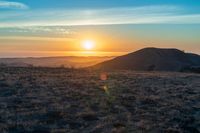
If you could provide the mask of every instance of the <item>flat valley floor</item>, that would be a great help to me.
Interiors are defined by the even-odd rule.
[[[113,71],[107,72],[95,71],[54,68],[0,68],[0,133],[7,133],[81,133],[149,133],[171,132],[184,133],[200,133],[200,74],[159,72],[145,72],[123,71]]]

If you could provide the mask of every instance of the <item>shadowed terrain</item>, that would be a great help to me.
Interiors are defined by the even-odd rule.
[[[63,69],[41,68],[0,68],[0,132],[20,133],[24,132],[45,133],[53,132],[58,133],[66,132],[75,133],[80,132],[84,133],[101,132],[106,133],[115,132],[122,133],[126,132],[130,133],[135,132],[183,132],[187,133],[191,132],[196,133],[200,132],[200,75],[194,74],[158,72],[113,71],[106,72],[83,70]]]

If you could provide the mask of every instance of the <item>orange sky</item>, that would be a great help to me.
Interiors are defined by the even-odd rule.
[[[7,29],[6,28],[7,34],[6,36],[6,32],[2,33],[0,29],[0,35],[2,34],[0,38],[0,57],[32,57],[55,56],[117,56],[132,52],[145,47],[175,48],[189,52],[200,54],[200,46],[199,44],[200,40],[198,36],[200,33],[200,25],[109,25],[107,26],[92,26],[56,27],[25,27],[17,29],[13,28]],[[94,47],[90,50],[85,49],[82,45],[82,42],[86,40],[90,40],[94,42]],[[61,34],[60,31],[64,31],[62,30],[67,30],[67,32]],[[12,29],[12,33],[8,31]],[[23,28],[23,32],[21,31]]]

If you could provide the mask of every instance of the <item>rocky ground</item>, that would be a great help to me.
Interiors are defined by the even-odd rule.
[[[121,71],[103,72],[97,71],[93,72],[88,70],[60,69],[40,68],[0,68],[0,133],[25,133],[29,132],[36,133],[97,133],[138,133],[156,133],[164,132],[169,133],[173,132],[188,133],[200,133],[200,75],[196,74],[157,72],[147,72]]]

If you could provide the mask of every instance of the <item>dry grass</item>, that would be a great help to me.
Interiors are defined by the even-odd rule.
[[[23,132],[46,133],[63,133],[67,132],[74,133],[78,132],[87,133],[103,133],[146,132],[200,132],[200,75],[192,74],[156,72],[147,73],[143,72],[119,71],[107,72],[107,80],[100,80],[101,71],[95,72],[83,70],[57,69],[41,68],[0,68],[0,133],[19,133]]]

